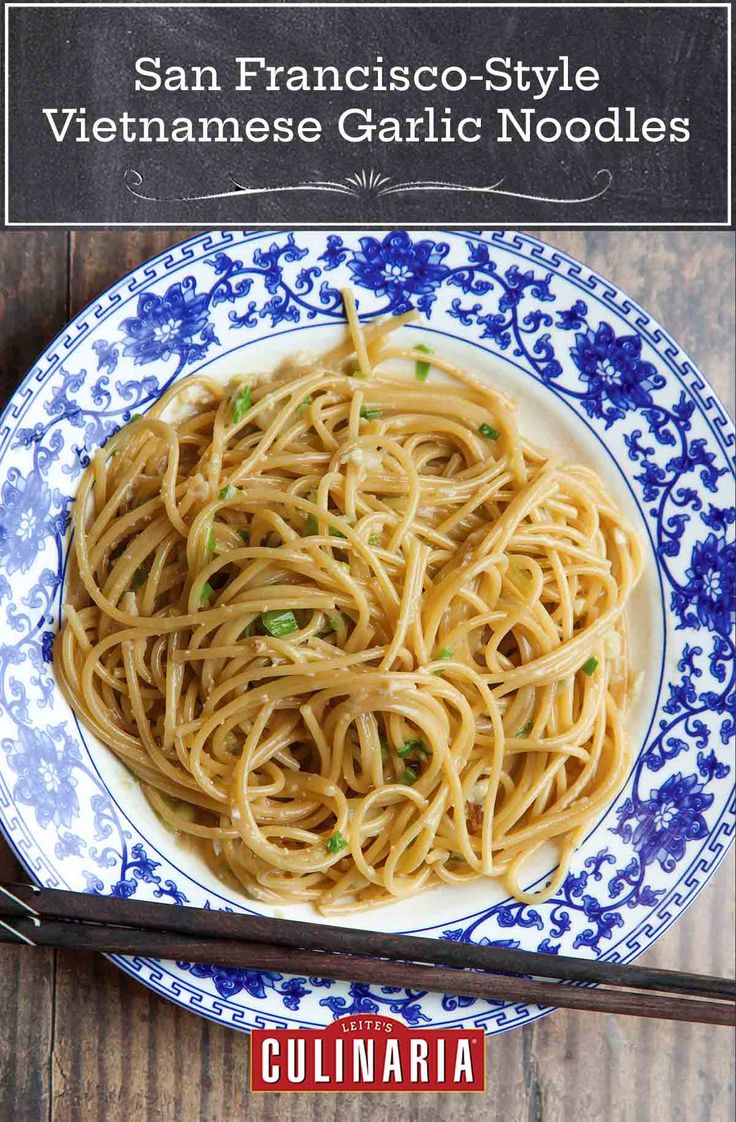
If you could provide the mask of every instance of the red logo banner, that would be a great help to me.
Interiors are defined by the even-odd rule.
[[[485,1091],[485,1037],[482,1029],[442,1029],[409,1027],[395,1019],[378,1015],[345,1016],[321,1030],[253,1030],[251,1037],[251,1090],[256,1091],[434,1091]]]

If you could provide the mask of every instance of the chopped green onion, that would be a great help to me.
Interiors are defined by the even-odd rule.
[[[387,742],[384,737],[380,737],[379,740],[382,757],[383,759],[387,759],[389,756],[389,751]]]
[[[312,403],[313,399],[310,394],[303,400],[298,407],[298,411],[303,411]]]
[[[213,527],[211,527],[208,534],[207,543],[207,553],[209,559],[215,553],[217,546],[217,542],[215,532]]]
[[[340,852],[343,849],[347,847],[348,843],[347,839],[337,830],[325,843],[325,848],[328,853],[332,854]]]
[[[528,721],[515,733],[515,737],[520,738],[528,737],[532,730],[534,723],[532,719]]]
[[[363,419],[370,420],[382,417],[381,409],[373,407],[362,407],[360,410],[360,417]]]
[[[368,376],[366,373],[359,368],[353,369],[352,376],[361,380],[367,380]]]
[[[298,624],[294,612],[288,609],[286,610],[272,610],[261,613],[261,620],[264,627],[269,634],[275,637],[281,637],[292,633],[298,630]]]
[[[380,544],[382,535],[379,533],[374,533],[369,536],[368,541],[368,545],[376,545]]]
[[[142,564],[135,571],[131,580],[130,586],[131,590],[136,591],[145,583],[148,576],[148,568]]]
[[[239,530],[238,532],[239,536],[247,547],[250,543],[249,530]]]
[[[448,660],[452,658],[454,654],[454,650],[448,647],[443,647],[439,652],[437,658],[444,660]]]
[[[350,566],[348,562],[344,561],[338,561],[337,563],[339,567],[340,567],[349,573],[350,571]]]
[[[249,385],[245,385],[233,396],[232,401],[231,419],[233,424],[237,424],[245,415],[252,406],[252,387]]]
[[[482,435],[491,440],[498,440],[501,434],[498,431],[488,424],[484,422],[479,427],[479,431]]]
[[[338,630],[344,620],[346,626],[348,622],[350,622],[345,613],[339,612],[328,617],[326,629],[319,633],[319,637],[323,637],[329,635]]]
[[[137,413],[132,414],[130,420],[132,422],[142,418],[142,414],[139,412],[135,412]]]
[[[238,489],[234,486],[230,484],[228,484],[220,490],[218,497],[221,500],[226,500],[238,493]]]
[[[581,667],[582,671],[588,676],[592,676],[598,666],[598,660],[594,657],[590,657]]]
[[[452,853],[447,860],[454,863],[465,862],[466,860],[464,856],[456,853]]]
[[[313,534],[319,533],[320,528],[315,516],[311,514],[307,516],[304,526],[303,537],[309,537]],[[328,532],[331,537],[344,537],[344,534],[342,533],[333,526],[328,526]]]
[[[197,807],[182,800],[172,798],[168,800],[170,808],[180,821],[191,822],[196,821]]]
[[[417,773],[412,768],[406,767],[402,771],[399,777],[399,782],[408,785],[413,785],[416,781],[418,777]]]
[[[430,363],[422,360],[417,360],[415,364],[415,375],[417,380],[421,382],[425,382],[428,376],[430,368]],[[424,344],[418,344],[412,349],[428,354],[433,354],[432,348]]]
[[[420,751],[426,756],[432,755],[424,741],[420,739],[413,739],[405,742],[401,748],[397,749],[397,753],[400,757],[404,758],[414,751]]]
[[[310,536],[318,533],[318,522],[316,516],[310,514],[307,518],[304,527],[303,536]],[[330,525],[328,532],[330,536],[341,538],[345,538],[345,534]]]
[[[209,582],[205,582],[202,587],[200,593],[200,603],[206,602],[212,595],[214,590],[212,586]]]

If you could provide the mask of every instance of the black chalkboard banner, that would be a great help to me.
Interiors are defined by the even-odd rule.
[[[6,225],[396,225],[729,225],[728,76],[729,5],[450,4],[11,4],[6,4],[5,215]]]

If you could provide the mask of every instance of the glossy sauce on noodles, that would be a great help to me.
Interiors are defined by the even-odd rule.
[[[347,293],[350,339],[315,362],[225,386],[202,375],[178,382],[150,411],[112,436],[84,474],[74,508],[73,553],[55,665],[64,693],[82,720],[136,774],[159,817],[203,846],[215,868],[262,902],[309,901],[328,914],[380,904],[443,883],[498,876],[519,900],[539,900],[560,886],[576,844],[622,786],[630,763],[624,724],[628,685],[625,608],[642,566],[638,541],[593,471],[558,459],[527,441],[517,427],[513,402],[486,383],[423,349],[402,347],[392,333],[408,316],[362,326]],[[558,846],[560,864],[540,894],[523,891],[525,860],[549,840]],[[398,377],[397,362],[409,360],[417,377]]]

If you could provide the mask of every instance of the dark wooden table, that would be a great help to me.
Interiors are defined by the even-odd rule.
[[[734,1036],[728,1029],[558,1012],[529,1027],[490,1040],[487,1049],[489,1093],[484,1096],[248,1095],[248,1038],[210,1023],[161,1000],[98,956],[10,949],[0,950],[0,1122],[221,1122],[281,1120],[285,1122],[387,1122],[396,1118],[520,1122],[567,1122],[608,1118],[616,1122],[728,1122],[733,1116]],[[552,232],[541,235],[611,277],[657,317],[697,361],[733,413],[733,234],[716,232]],[[9,394],[45,345],[73,314],[129,269],[187,235],[187,230],[0,233],[0,392]],[[718,974],[734,973],[734,865],[733,852],[687,914],[644,958],[651,965]],[[0,879],[20,874],[6,847],[0,842]]]

